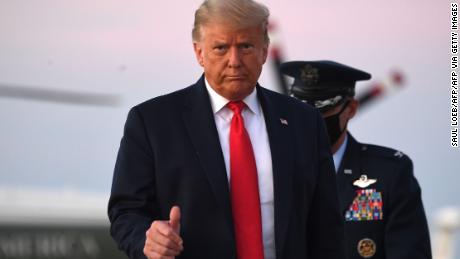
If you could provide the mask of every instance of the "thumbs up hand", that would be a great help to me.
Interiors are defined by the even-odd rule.
[[[170,214],[170,218],[169,223],[172,228],[176,234],[180,235],[180,219],[181,215],[180,212],[180,208],[177,206],[175,206],[171,208]]]
[[[163,221],[157,220],[153,222],[149,228],[146,233],[146,239],[143,251],[148,259],[153,259],[162,258],[173,259],[181,253],[183,249],[183,241],[180,235],[180,217],[181,219],[180,209],[177,205],[171,208],[169,221]]]

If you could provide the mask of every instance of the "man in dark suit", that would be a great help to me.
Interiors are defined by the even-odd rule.
[[[339,212],[333,164],[323,120],[317,111],[295,99],[272,92],[259,86],[257,82],[266,59],[269,40],[267,34],[268,9],[252,0],[214,0],[204,2],[196,12],[193,39],[196,57],[205,74],[193,85],[173,93],[152,99],[132,108],[128,116],[116,163],[108,211],[111,224],[111,234],[120,247],[131,258],[146,258],[273,259],[305,258],[328,259],[343,258],[343,224]]]
[[[371,75],[367,73],[332,61],[298,61],[282,63],[281,68],[282,72],[294,78],[294,83],[291,89],[291,94],[295,97],[319,108],[325,120],[331,143],[334,161],[337,172],[337,181],[341,210],[345,226],[346,247],[348,259],[368,258],[381,259],[420,259],[431,258],[430,241],[426,218],[421,198],[421,190],[413,174],[413,167],[410,158],[401,152],[385,147],[360,143],[355,140],[347,130],[347,123],[356,114],[358,107],[358,102],[354,97],[355,81],[370,79]]]

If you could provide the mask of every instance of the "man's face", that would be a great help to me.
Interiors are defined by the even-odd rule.
[[[194,43],[194,49],[199,64],[203,67],[206,78],[214,90],[222,96],[230,100],[239,100],[243,99],[251,93],[255,87],[267,57],[268,44],[264,40],[264,34],[262,28],[258,26],[241,29],[236,29],[230,26],[219,23],[207,25],[201,27],[201,36],[199,41]]]
[[[331,109],[321,113],[323,118],[325,118],[336,115],[337,114],[343,109],[344,109],[342,113],[339,116],[339,123],[340,129],[343,129],[347,123],[350,118],[351,120],[351,117],[349,113],[350,109],[349,107],[344,107],[345,105],[350,106],[350,103],[347,102],[337,106]]]
[[[332,152],[335,153],[343,142],[345,138],[346,133],[347,123],[356,114],[359,104],[355,99],[350,99],[350,100],[332,109],[322,113],[322,115],[325,120],[326,126],[330,137]]]

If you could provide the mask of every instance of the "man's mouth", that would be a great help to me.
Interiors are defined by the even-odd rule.
[[[230,76],[226,76],[226,79],[229,80],[244,80],[245,78],[244,76],[240,75],[234,75]]]

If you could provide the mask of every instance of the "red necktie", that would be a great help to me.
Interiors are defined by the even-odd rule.
[[[250,139],[244,125],[244,121],[241,113],[245,105],[241,100],[236,102],[230,102],[226,105],[234,112],[231,123],[230,136],[230,185],[232,209],[233,219],[235,231],[237,254],[237,259],[264,259],[263,249],[261,215],[257,171],[254,155]]]

